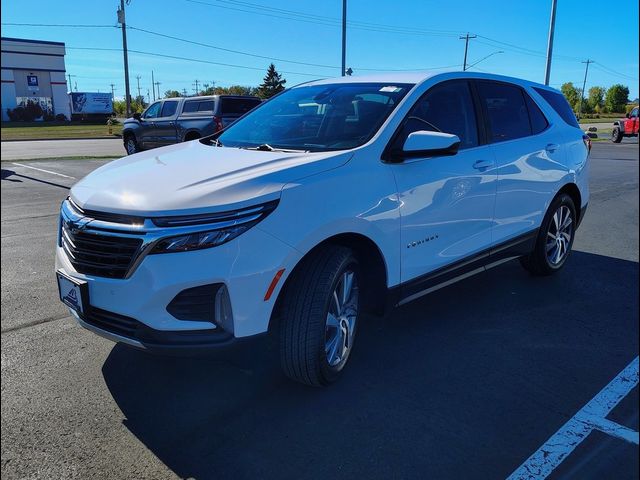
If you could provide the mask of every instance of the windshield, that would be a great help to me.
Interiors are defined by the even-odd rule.
[[[215,143],[227,147],[254,148],[263,150],[280,149],[311,151],[322,151],[348,149],[362,145],[370,139],[413,85],[405,84],[350,83],[339,84],[300,86],[286,91],[265,103],[229,127],[215,139]]]

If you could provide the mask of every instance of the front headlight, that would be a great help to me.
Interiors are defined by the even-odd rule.
[[[158,226],[169,227],[173,226],[193,229],[196,225],[202,225],[203,230],[172,236],[168,236],[157,241],[150,253],[154,254],[189,251],[215,247],[230,241],[237,237],[258,223],[274,210],[278,202],[274,201],[257,206],[223,213],[173,217],[154,218],[153,222]],[[205,230],[206,226],[211,228]]]

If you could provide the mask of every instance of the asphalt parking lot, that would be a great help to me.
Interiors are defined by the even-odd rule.
[[[365,318],[351,363],[341,382],[327,389],[311,389],[285,380],[267,348],[210,358],[157,358],[102,339],[77,326],[57,298],[53,256],[58,208],[70,185],[107,160],[2,162],[1,200],[2,236],[2,313],[1,357],[2,379],[2,478],[196,478],[359,478],[500,479],[525,470],[526,460],[539,451],[546,457],[545,445],[638,356],[638,145],[636,139],[617,145],[596,142],[592,150],[591,201],[566,268],[553,278],[533,278],[514,261],[436,292],[394,311],[388,318]],[[595,430],[575,446],[548,478],[638,479],[638,444]],[[638,389],[636,385],[606,418],[638,433]]]

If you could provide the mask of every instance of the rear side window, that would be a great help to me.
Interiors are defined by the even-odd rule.
[[[220,114],[224,116],[225,115],[243,115],[261,103],[260,99],[230,98],[223,97],[220,99],[221,103],[221,107]]]
[[[531,126],[532,134],[537,134],[545,130],[549,126],[548,122],[546,118],[540,109],[530,96],[525,92],[524,95],[528,110]]]
[[[190,101],[186,101],[183,108],[182,113],[193,113],[202,112],[213,113],[214,107],[214,100],[192,100]]]
[[[169,117],[174,115],[177,109],[178,103],[178,101],[165,101],[163,104],[160,117]]]
[[[529,115],[524,95],[520,87],[508,84],[488,82],[478,82],[478,90],[481,100],[486,108],[489,122],[491,141],[496,142],[506,141],[531,135],[531,128]]]
[[[534,90],[543,97],[562,119],[569,125],[579,128],[579,125],[573,112],[573,111],[565,98],[561,93],[557,93],[549,90],[534,87]]]

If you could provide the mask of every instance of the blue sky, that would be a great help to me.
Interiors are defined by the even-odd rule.
[[[340,75],[340,32],[341,0],[310,1],[256,0],[178,0],[168,1],[132,0],[127,9],[127,26],[265,57],[261,58],[187,43],[128,28],[129,50],[235,65],[235,67],[195,62],[131,52],[129,59],[132,95],[136,95],[138,74],[143,95],[150,89],[152,69],[163,93],[168,88],[193,93],[193,81],[224,86],[233,84],[258,85],[271,58],[291,85],[315,78]],[[480,37],[470,41],[469,60],[471,64],[496,51],[504,51],[480,62],[475,68],[543,82],[550,0],[509,1],[499,0],[449,2],[429,0],[398,0],[394,2],[348,0],[348,20],[347,63],[357,75],[374,70],[447,68],[461,69],[465,42],[457,38],[461,33],[470,32]],[[80,91],[109,91],[111,82],[116,85],[116,97],[124,95],[121,31],[115,27],[118,0],[52,2],[48,0],[2,0],[2,36],[61,41],[67,44],[66,67]],[[624,8],[609,8],[599,0],[558,0],[554,57],[550,83],[555,87],[569,80],[581,87],[584,74],[584,59],[596,60],[590,67],[587,86],[621,83],[629,86],[631,99],[638,97],[638,1],[624,2]],[[105,25],[93,28],[14,26],[5,23]],[[88,48],[116,50],[83,50]]]

